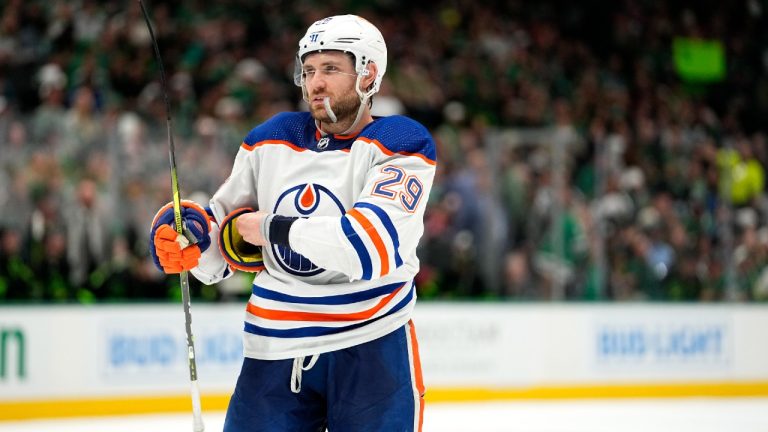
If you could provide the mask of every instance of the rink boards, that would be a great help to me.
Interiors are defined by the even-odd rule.
[[[759,305],[578,304],[444,303],[418,303],[414,318],[417,331],[429,402],[522,399],[659,397],[768,395],[768,347],[762,334],[768,326],[768,307]],[[183,312],[181,305],[133,305],[117,306],[0,307],[0,420],[47,417],[189,411],[190,400]],[[203,410],[220,410],[225,408],[242,360],[241,335],[244,307],[238,304],[214,305],[193,305],[193,326]]]

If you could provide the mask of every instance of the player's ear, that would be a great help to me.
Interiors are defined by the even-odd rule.
[[[373,85],[375,81],[378,72],[378,68],[376,64],[370,61],[366,66],[365,71],[366,69],[366,74],[363,78],[361,82],[361,88],[365,90],[370,89]]]

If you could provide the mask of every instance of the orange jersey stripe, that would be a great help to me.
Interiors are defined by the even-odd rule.
[[[412,344],[412,351],[414,366],[414,371],[416,382],[416,386],[420,396],[419,432],[422,430],[423,420],[423,415],[425,403],[424,404],[425,385],[424,385],[418,345],[415,328],[412,319],[409,322],[409,328]]]
[[[288,141],[282,140],[266,140],[264,141],[260,141],[252,144],[248,144],[244,142],[241,145],[241,147],[249,151],[251,151],[258,147],[265,145],[283,145],[287,146],[296,151],[301,152],[307,150],[298,146]]]
[[[358,140],[371,144],[375,145],[384,153],[391,156],[396,153],[388,149],[382,144],[378,140],[365,138],[366,137],[359,137]],[[419,153],[397,152],[397,154],[401,154],[407,156],[414,156],[419,158],[431,165],[436,165],[436,162]]]
[[[287,311],[268,309],[256,306],[249,302],[246,308],[248,312],[257,317],[274,320],[289,321],[355,321],[367,319],[371,317],[389,303],[405,285],[404,284],[382,299],[373,307],[363,311],[352,313],[327,313]]]
[[[389,257],[383,241],[376,229],[366,217],[356,209],[347,210],[347,214],[353,217],[366,231],[374,244],[381,259],[381,275],[385,275],[389,273]]]

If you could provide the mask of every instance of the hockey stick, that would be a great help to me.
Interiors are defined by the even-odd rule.
[[[175,149],[171,125],[171,111],[164,68],[158,45],[149,17],[148,13],[142,0],[138,0],[146,22],[154,49],[154,54],[159,66],[162,90],[165,101],[168,138],[171,181],[173,200],[174,219],[177,232],[181,235],[185,234],[181,213],[179,185],[175,157]],[[197,380],[197,375],[194,342],[191,325],[192,320],[190,309],[190,291],[187,271],[181,271],[180,280],[184,312],[188,354],[188,365],[190,374],[193,415],[193,427],[195,432],[204,432],[199,388]]]

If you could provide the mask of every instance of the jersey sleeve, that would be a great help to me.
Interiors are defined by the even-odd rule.
[[[423,126],[411,120],[397,125],[399,129],[398,135],[382,134],[380,140],[374,133],[372,137],[359,137],[355,145],[365,146],[371,162],[365,176],[364,185],[353,206],[341,217],[313,217],[296,220],[290,231],[289,238],[291,248],[321,267],[346,274],[352,280],[371,280],[389,275],[406,266],[414,275],[418,268],[416,248],[423,231],[423,216],[434,177],[436,164],[434,141]]]
[[[199,281],[207,285],[215,283],[228,278],[234,273],[219,252],[217,244],[213,243],[206,251],[202,253],[197,267],[193,268],[190,272]],[[218,242],[219,227],[217,222],[212,221],[211,226],[211,230],[209,234],[212,242]]]

